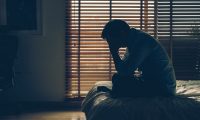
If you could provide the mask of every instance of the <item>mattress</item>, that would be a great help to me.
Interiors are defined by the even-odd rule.
[[[96,83],[90,90],[85,98],[82,103],[82,111],[85,113],[87,120],[200,120],[200,81],[177,81],[177,95],[174,97],[154,97],[122,98],[112,98],[110,94],[110,90],[112,89],[112,85],[111,81],[102,81]]]

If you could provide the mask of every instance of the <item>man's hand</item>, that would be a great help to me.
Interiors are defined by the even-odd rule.
[[[119,52],[119,47],[120,49],[119,45],[118,45],[108,42],[110,52],[112,53],[110,54],[114,54]]]

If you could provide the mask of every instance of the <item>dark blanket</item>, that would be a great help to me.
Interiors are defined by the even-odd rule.
[[[108,81],[104,81],[106,82],[99,82],[96,84],[94,86],[89,92],[84,100],[82,104],[82,111],[85,112],[85,113],[87,120],[200,120],[200,104],[197,100],[198,96],[191,98],[182,94],[181,95],[179,94],[175,97],[159,97],[137,98],[120,98],[114,99],[110,96],[110,92],[109,91],[112,87],[112,83]]]

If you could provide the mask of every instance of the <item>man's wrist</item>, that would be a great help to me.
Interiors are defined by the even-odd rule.
[[[120,61],[121,61],[121,59],[119,55],[119,54],[118,50],[117,52],[113,52],[112,54],[113,60],[114,60],[116,64]]]
[[[110,47],[109,48],[110,52],[113,53],[117,53],[118,51],[118,49]]]
[[[116,56],[120,54],[119,53],[118,50],[114,50],[110,51],[112,55],[112,56]]]

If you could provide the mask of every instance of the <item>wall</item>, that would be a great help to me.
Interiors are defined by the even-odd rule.
[[[65,82],[64,77],[65,64],[64,61],[64,50],[65,40],[64,36],[65,32],[64,30],[65,24],[64,25],[65,9],[65,0],[41,0],[41,30],[39,33],[29,32],[21,32],[15,33],[19,38],[19,47],[18,56],[15,67],[16,71],[15,84],[14,88],[8,90],[4,99],[8,101],[45,101],[62,102],[64,99]]]

